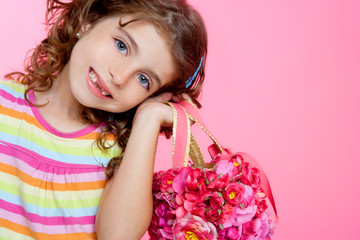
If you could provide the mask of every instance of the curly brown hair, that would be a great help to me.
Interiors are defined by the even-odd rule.
[[[102,18],[117,14],[135,14],[137,18],[131,21],[144,19],[151,21],[154,25],[166,38],[178,67],[179,77],[157,91],[154,95],[167,91],[177,94],[187,93],[200,108],[201,104],[195,99],[199,96],[205,75],[204,69],[207,52],[207,34],[204,22],[198,12],[184,0],[75,0],[71,1],[47,0],[46,24],[49,30],[47,36],[33,51],[31,57],[25,60],[25,73],[19,72],[9,73],[4,77],[19,80],[24,84],[28,85],[25,95],[26,100],[31,103],[28,98],[29,90],[44,92],[50,89],[57,74],[63,70],[70,58],[72,50],[78,39],[76,34],[81,31],[81,27],[86,23],[93,25]],[[101,126],[102,130],[96,142],[97,146],[104,151],[110,148],[106,142],[105,134],[111,133],[115,136],[117,144],[125,150],[136,108],[120,113],[113,113],[91,108],[83,107],[81,111],[82,120],[86,123]],[[107,177],[111,178],[116,168],[120,164],[123,154],[111,159],[107,167]],[[190,87],[186,87],[185,81],[195,73],[201,60],[203,62],[196,77]],[[120,23],[121,27],[125,23]]]

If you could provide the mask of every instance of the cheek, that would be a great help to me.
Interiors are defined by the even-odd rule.
[[[120,108],[122,108],[122,111],[126,111],[130,109],[135,107],[141,103],[149,97],[149,96],[150,95],[141,93],[141,90],[139,93],[139,90],[127,89],[122,89],[118,96],[116,105]]]
[[[106,41],[106,39],[90,37],[91,36],[84,36],[84,39],[80,39],[74,47],[71,56],[75,58],[78,62],[92,62],[97,60],[103,63],[112,56],[112,42],[109,40]]]

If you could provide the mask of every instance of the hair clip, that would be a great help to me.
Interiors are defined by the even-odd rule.
[[[187,88],[191,85],[193,81],[196,77],[202,65],[203,57],[201,57],[201,60],[199,65],[197,69],[192,77],[189,77],[189,79],[185,81],[186,85],[186,89]]]

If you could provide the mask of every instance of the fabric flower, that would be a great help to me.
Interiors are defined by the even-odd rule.
[[[182,194],[185,190],[185,181],[189,172],[190,172],[190,167],[183,167],[180,171],[178,175],[174,178],[173,183],[173,188],[178,194]]]
[[[207,182],[206,184],[208,185],[212,182],[216,180],[217,180],[218,175],[217,174],[215,171],[206,171],[205,174]]]
[[[253,219],[249,222],[245,223],[243,226],[243,237],[240,239],[249,240],[247,239],[262,240],[268,240],[272,234],[272,232],[269,232],[270,228],[269,220],[267,215],[265,214],[260,215],[262,216]]]
[[[231,204],[225,204],[222,209],[222,211],[220,217],[220,225],[221,223],[224,228],[232,227],[231,218],[232,212],[234,208]]]
[[[216,165],[216,172],[219,176],[219,174],[223,174],[223,175],[227,174],[231,177],[230,178],[236,175],[237,175],[238,170],[235,167],[233,163],[227,160],[220,160]]]
[[[236,183],[231,183],[226,186],[224,191],[223,194],[225,199],[230,203],[234,205],[236,205],[242,203],[244,198],[245,189],[242,184]]]
[[[161,179],[163,175],[166,172],[162,171],[158,171],[160,172],[155,172],[153,175],[153,181],[152,188],[153,192],[158,192],[160,189],[160,185]]]
[[[183,217],[185,218],[177,219],[175,220],[173,230],[174,234],[174,238],[172,239],[181,240],[191,239],[208,240],[213,240],[217,239],[218,235],[215,227],[212,223],[204,221],[201,217],[196,216],[189,214],[188,214]]]
[[[163,200],[167,202],[171,208],[175,208],[175,201],[172,195],[163,193],[161,192],[157,192],[159,193],[154,194],[155,199],[159,200]]]
[[[217,193],[212,193],[212,194],[208,196],[210,205],[212,209],[218,210],[217,209],[221,208],[224,203],[224,201],[223,197],[221,193],[215,192]]]
[[[200,217],[205,220],[206,220],[206,210],[205,206],[202,206],[194,208],[191,212],[192,215],[195,215]]]
[[[235,207],[230,217],[230,221],[233,226],[241,226],[246,223],[250,221],[255,216],[257,208],[256,205],[252,205],[254,206],[250,206],[244,209],[243,209],[239,207]]]
[[[207,218],[207,220],[212,222],[216,224],[217,226],[217,222],[220,218],[220,214],[219,210],[214,209],[210,209],[206,214]]]
[[[161,192],[166,193],[164,192],[173,193],[174,191],[174,190],[172,186],[173,182],[174,179],[177,172],[175,170],[171,169],[164,174],[163,175],[160,182],[159,187]]]
[[[148,231],[151,240],[181,239],[212,240],[218,239],[223,240],[270,240],[273,234],[275,221],[268,211],[268,198],[260,186],[260,171],[256,168],[252,168],[244,160],[241,153],[232,155],[227,149],[226,154],[220,154],[211,162],[216,164],[214,170],[205,168],[184,167],[176,170],[160,171],[154,174],[153,181],[153,198],[154,206],[152,219]]]
[[[257,202],[258,209],[257,213],[258,211],[258,214],[261,214],[265,212],[265,211],[268,207],[267,202],[266,204],[266,200],[262,200]]]
[[[254,189],[259,188],[260,184],[260,171],[256,168],[251,168],[247,177],[249,179],[250,185],[250,186],[254,188]]]
[[[191,168],[190,171],[189,171],[185,181],[185,187],[186,191],[196,191],[201,184],[205,185],[205,180],[204,173],[201,169],[197,168]]]
[[[160,202],[162,203],[156,204],[158,206],[155,208],[151,223],[151,226],[149,230],[149,235],[150,235],[152,239],[164,239],[172,239],[172,227],[174,222],[175,216],[175,215],[171,213],[168,206],[165,202]]]
[[[210,191],[217,192],[221,192],[230,181],[230,179],[229,174],[225,174],[218,179],[210,183],[206,188]]]
[[[254,192],[252,188],[250,186],[244,185],[245,191],[244,195],[244,199],[243,204],[244,202],[244,207],[247,207],[248,206],[253,202],[254,198]]]
[[[218,239],[221,240],[229,240],[227,239],[235,240],[239,240],[241,238],[242,232],[242,227],[231,227],[224,229],[220,231],[219,231],[218,235],[219,235]]]
[[[226,235],[228,239],[235,240],[239,240],[241,236],[242,228],[241,226],[237,227],[231,227],[227,230],[227,234]]]

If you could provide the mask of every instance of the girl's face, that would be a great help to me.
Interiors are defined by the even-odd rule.
[[[153,24],[149,22],[140,20],[130,23],[124,27],[119,26],[120,16],[113,16],[103,19],[96,23],[91,29],[89,25],[84,26],[84,31],[73,49],[70,60],[64,70],[67,68],[71,91],[74,96],[79,103],[85,106],[112,112],[123,112],[133,108],[159,89],[159,88],[172,81],[177,77],[177,68],[169,47],[166,41],[159,33]],[[121,18],[123,23],[132,19],[129,15]]]

